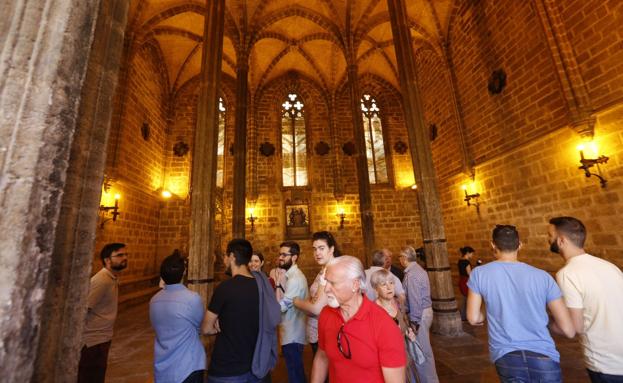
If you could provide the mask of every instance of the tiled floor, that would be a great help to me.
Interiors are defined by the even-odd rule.
[[[148,305],[146,303],[121,310],[115,328],[115,334],[111,348],[106,383],[153,383],[152,371],[154,334],[150,326],[148,315]],[[433,348],[435,353],[437,370],[441,382],[498,382],[494,367],[488,359],[486,327],[474,327],[464,324],[465,336],[450,338],[432,335]],[[561,356],[561,364],[565,382],[587,382],[588,378],[583,366],[581,348],[577,341],[558,338],[554,338]],[[281,358],[272,376],[273,383],[286,383],[287,379],[284,362]],[[310,372],[312,357],[310,347],[306,347],[304,356],[307,374]]]

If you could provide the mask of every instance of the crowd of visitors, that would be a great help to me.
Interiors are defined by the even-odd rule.
[[[223,259],[229,278],[217,286],[206,309],[199,295],[184,287],[185,259],[178,251],[164,259],[160,271],[163,287],[150,301],[150,319],[156,335],[154,347],[154,378],[157,383],[236,383],[269,382],[279,356],[278,342],[285,362],[289,382],[305,382],[310,374],[312,383],[335,382],[439,382],[429,335],[434,316],[430,284],[423,250],[407,246],[400,250],[399,261],[403,270],[393,264],[391,250],[381,249],[372,252],[372,267],[366,270],[357,257],[342,255],[332,234],[321,230],[312,235],[313,255],[320,269],[309,288],[304,274],[298,266],[303,256],[298,242],[286,241],[280,244],[276,267],[267,275],[263,272],[264,256],[243,239],[234,239],[228,243]],[[556,217],[549,220],[548,241],[550,250],[564,258],[565,266],[558,271],[555,279],[546,272],[518,260],[521,246],[518,230],[512,225],[496,225],[492,232],[491,245],[495,260],[481,266],[470,264],[475,251],[471,246],[461,247],[458,268],[462,318],[475,327],[487,323],[490,357],[502,382],[561,382],[560,357],[551,332],[571,338],[578,336],[583,347],[587,371],[592,382],[623,382],[623,273],[616,265],[584,252],[586,229],[581,221],[572,217]],[[101,252],[103,269],[92,277],[84,341],[79,369],[79,382],[103,382],[117,309],[118,275],[128,264],[125,244],[107,244]],[[314,356],[311,371],[305,372],[302,352],[309,342]],[[202,335],[215,337],[208,365]]]

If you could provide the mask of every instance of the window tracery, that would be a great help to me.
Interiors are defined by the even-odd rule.
[[[283,186],[290,187],[295,187],[306,186],[308,182],[307,157],[306,133],[304,113],[304,104],[295,93],[290,93],[285,101],[282,105],[282,121],[281,126],[282,148],[282,178]]]
[[[380,116],[380,110],[377,105],[375,98],[368,94],[364,94],[361,100],[361,105],[366,147],[366,154],[368,167],[369,179],[371,184],[389,183],[388,177],[386,155],[383,134],[382,122]]]

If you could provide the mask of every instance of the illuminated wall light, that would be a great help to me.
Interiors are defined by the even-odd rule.
[[[464,192],[464,199],[463,199],[467,204],[468,208],[470,206],[475,206],[475,207],[478,213],[479,211],[479,202],[478,200],[480,196],[480,194],[475,191],[476,187],[476,186],[475,182],[471,182],[468,186],[468,184],[464,184],[460,187]],[[471,188],[471,193],[467,190]]]
[[[345,211],[343,207],[339,207],[338,209],[338,213],[335,215],[340,219],[339,228],[340,230],[344,229],[345,217]]]
[[[593,176],[597,177],[600,181],[601,187],[606,188],[607,180],[603,176],[599,165],[607,163],[609,159],[607,156],[599,155],[597,146],[595,142],[591,141],[577,146],[580,156],[580,164],[579,169],[584,171],[584,173],[587,178]],[[598,172],[594,173],[589,170],[595,166]],[[585,157],[589,155],[589,159]]]
[[[249,215],[249,217],[247,218],[251,224],[251,226],[250,230],[253,234],[254,230],[254,224],[258,217],[254,216],[254,208],[252,207],[248,209]]]
[[[172,197],[172,193],[168,190],[167,191],[166,189],[161,192],[161,196],[166,199],[168,199]]]

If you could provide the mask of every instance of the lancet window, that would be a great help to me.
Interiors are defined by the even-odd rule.
[[[218,134],[217,157],[217,167],[216,182],[216,186],[222,188],[224,183],[224,170],[225,132],[225,128],[226,108],[223,99],[219,96],[218,113]]]
[[[299,98],[297,94],[290,93],[285,101],[282,105],[281,116],[282,114],[281,126],[282,148],[282,178],[283,186],[290,187],[295,187],[306,186],[308,182],[307,157],[306,131],[304,113],[304,104]]]
[[[368,167],[369,179],[371,184],[388,183],[388,176],[386,156],[383,134],[383,130],[380,115],[380,110],[377,105],[375,98],[368,94],[364,94],[361,100],[361,107],[365,137],[367,161]]]

